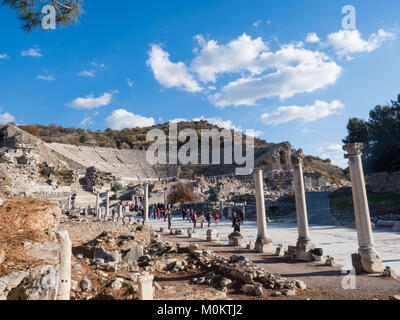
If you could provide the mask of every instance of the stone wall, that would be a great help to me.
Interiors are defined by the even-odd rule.
[[[366,177],[367,184],[370,191],[375,192],[400,192],[400,171],[397,172],[389,173],[388,172],[376,173]]]

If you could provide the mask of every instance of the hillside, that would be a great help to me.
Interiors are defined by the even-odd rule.
[[[37,125],[20,126],[20,128],[48,143],[58,143],[78,146],[112,148],[122,150],[146,150],[151,143],[146,141],[146,136],[149,131],[156,128],[168,133],[168,123],[163,123],[152,127],[117,130],[106,129],[105,131],[95,130],[97,131],[86,130],[79,128],[66,128],[54,124],[49,126]],[[311,156],[306,156],[304,163],[304,167],[312,170],[323,175],[329,182],[337,182],[347,178],[344,170],[332,164],[329,159],[325,160]],[[222,129],[217,126],[211,124],[206,121],[198,121],[194,122],[182,122],[178,123],[178,131],[189,128],[196,130],[199,134],[202,129]],[[265,147],[274,146],[275,144],[266,142],[265,140],[255,138],[255,147]],[[245,135],[243,135],[243,141],[245,141]]]
[[[151,143],[146,141],[146,136],[149,131],[153,129],[161,129],[168,134],[168,122],[150,127],[142,128],[137,128],[118,130],[105,129],[105,131],[95,130],[97,131],[86,130],[79,128],[66,128],[56,125],[45,126],[41,125],[36,125],[20,126],[20,128],[48,143],[60,143],[81,146],[102,147],[122,149],[145,150]],[[217,126],[211,124],[206,121],[198,121],[194,122],[182,122],[178,123],[178,131],[185,129],[195,129],[199,134],[202,129],[222,129]],[[255,146],[258,147],[272,145],[263,140],[255,138]],[[242,138],[245,139],[245,134]]]
[[[348,177],[344,170],[341,168],[332,164],[329,158],[324,160],[317,157],[310,156],[306,156],[304,160],[304,168],[308,169],[312,169],[313,171],[318,172],[328,179],[329,181],[334,182],[339,182],[340,180],[344,180],[348,179]]]

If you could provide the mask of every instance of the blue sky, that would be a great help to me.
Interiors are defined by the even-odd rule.
[[[189,120],[203,118],[226,127],[241,129],[254,129],[259,137],[271,142],[289,141],[297,148],[303,148],[307,154],[332,158],[335,164],[346,166],[340,147],[341,140],[346,134],[346,124],[350,117],[368,118],[368,111],[378,104],[383,104],[395,98],[400,91],[398,77],[400,68],[398,26],[400,2],[395,0],[329,1],[277,1],[238,1],[234,0],[192,1],[133,1],[87,1],[83,3],[85,12],[77,25],[46,32],[41,30],[30,33],[24,33],[14,11],[6,7],[0,7],[0,122],[14,121],[19,124],[44,124],[57,123],[63,126],[96,129],[142,126],[178,119]],[[352,4],[356,10],[356,29],[344,30],[342,26],[342,6]]]

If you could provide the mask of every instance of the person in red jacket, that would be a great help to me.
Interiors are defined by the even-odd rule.
[[[215,223],[218,224],[219,222],[219,216],[217,212],[215,212],[214,217]]]
[[[192,221],[194,225],[194,229],[196,229],[197,220],[198,218],[196,212],[193,212],[192,217]]]

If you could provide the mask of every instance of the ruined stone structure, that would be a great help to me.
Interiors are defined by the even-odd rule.
[[[358,253],[353,255],[353,266],[357,272],[378,273],[383,272],[382,260],[377,252],[376,252],[373,238],[371,222],[369,209],[362,164],[360,152],[363,148],[363,143],[353,143],[343,147],[343,150],[347,152],[349,157],[349,164],[352,187],[353,199],[359,247]]]
[[[400,192],[400,171],[396,171],[398,172],[387,173],[389,172],[375,173],[367,177],[366,178],[367,184],[370,190],[377,193],[380,192]]]
[[[96,208],[100,205],[96,195],[97,191],[104,200],[106,191],[110,190],[117,181],[126,189],[121,192],[121,196],[132,200],[144,197],[142,185],[135,189],[136,184],[151,183],[151,187],[160,183],[167,183],[155,189],[148,203],[163,203],[170,186],[169,182],[180,180],[190,182],[200,202],[217,202],[221,200],[241,203],[254,201],[254,182],[251,176],[234,176],[236,165],[152,165],[147,162],[145,150],[121,150],[105,148],[76,146],[56,143],[46,143],[11,124],[0,129],[0,191],[16,195],[20,194],[31,195],[37,198],[60,202],[65,209],[89,207]],[[275,199],[293,191],[292,184],[292,166],[291,155],[294,151],[288,141],[255,149],[255,166],[263,171],[265,177],[267,200]],[[325,181],[313,173],[308,179],[307,173],[305,179],[311,188],[320,187]],[[71,173],[71,180],[66,184],[59,183],[60,174],[64,169]],[[43,176],[43,168],[47,170],[48,176]],[[221,150],[221,161],[224,163],[223,154]]]
[[[307,211],[303,173],[302,164],[304,156],[302,152],[300,151],[292,155],[292,160],[294,169],[293,172],[293,183],[295,191],[296,205],[296,211],[298,227],[298,240],[296,246],[296,259],[304,261],[312,261],[313,259],[312,251],[315,247],[310,238],[308,222]]]

